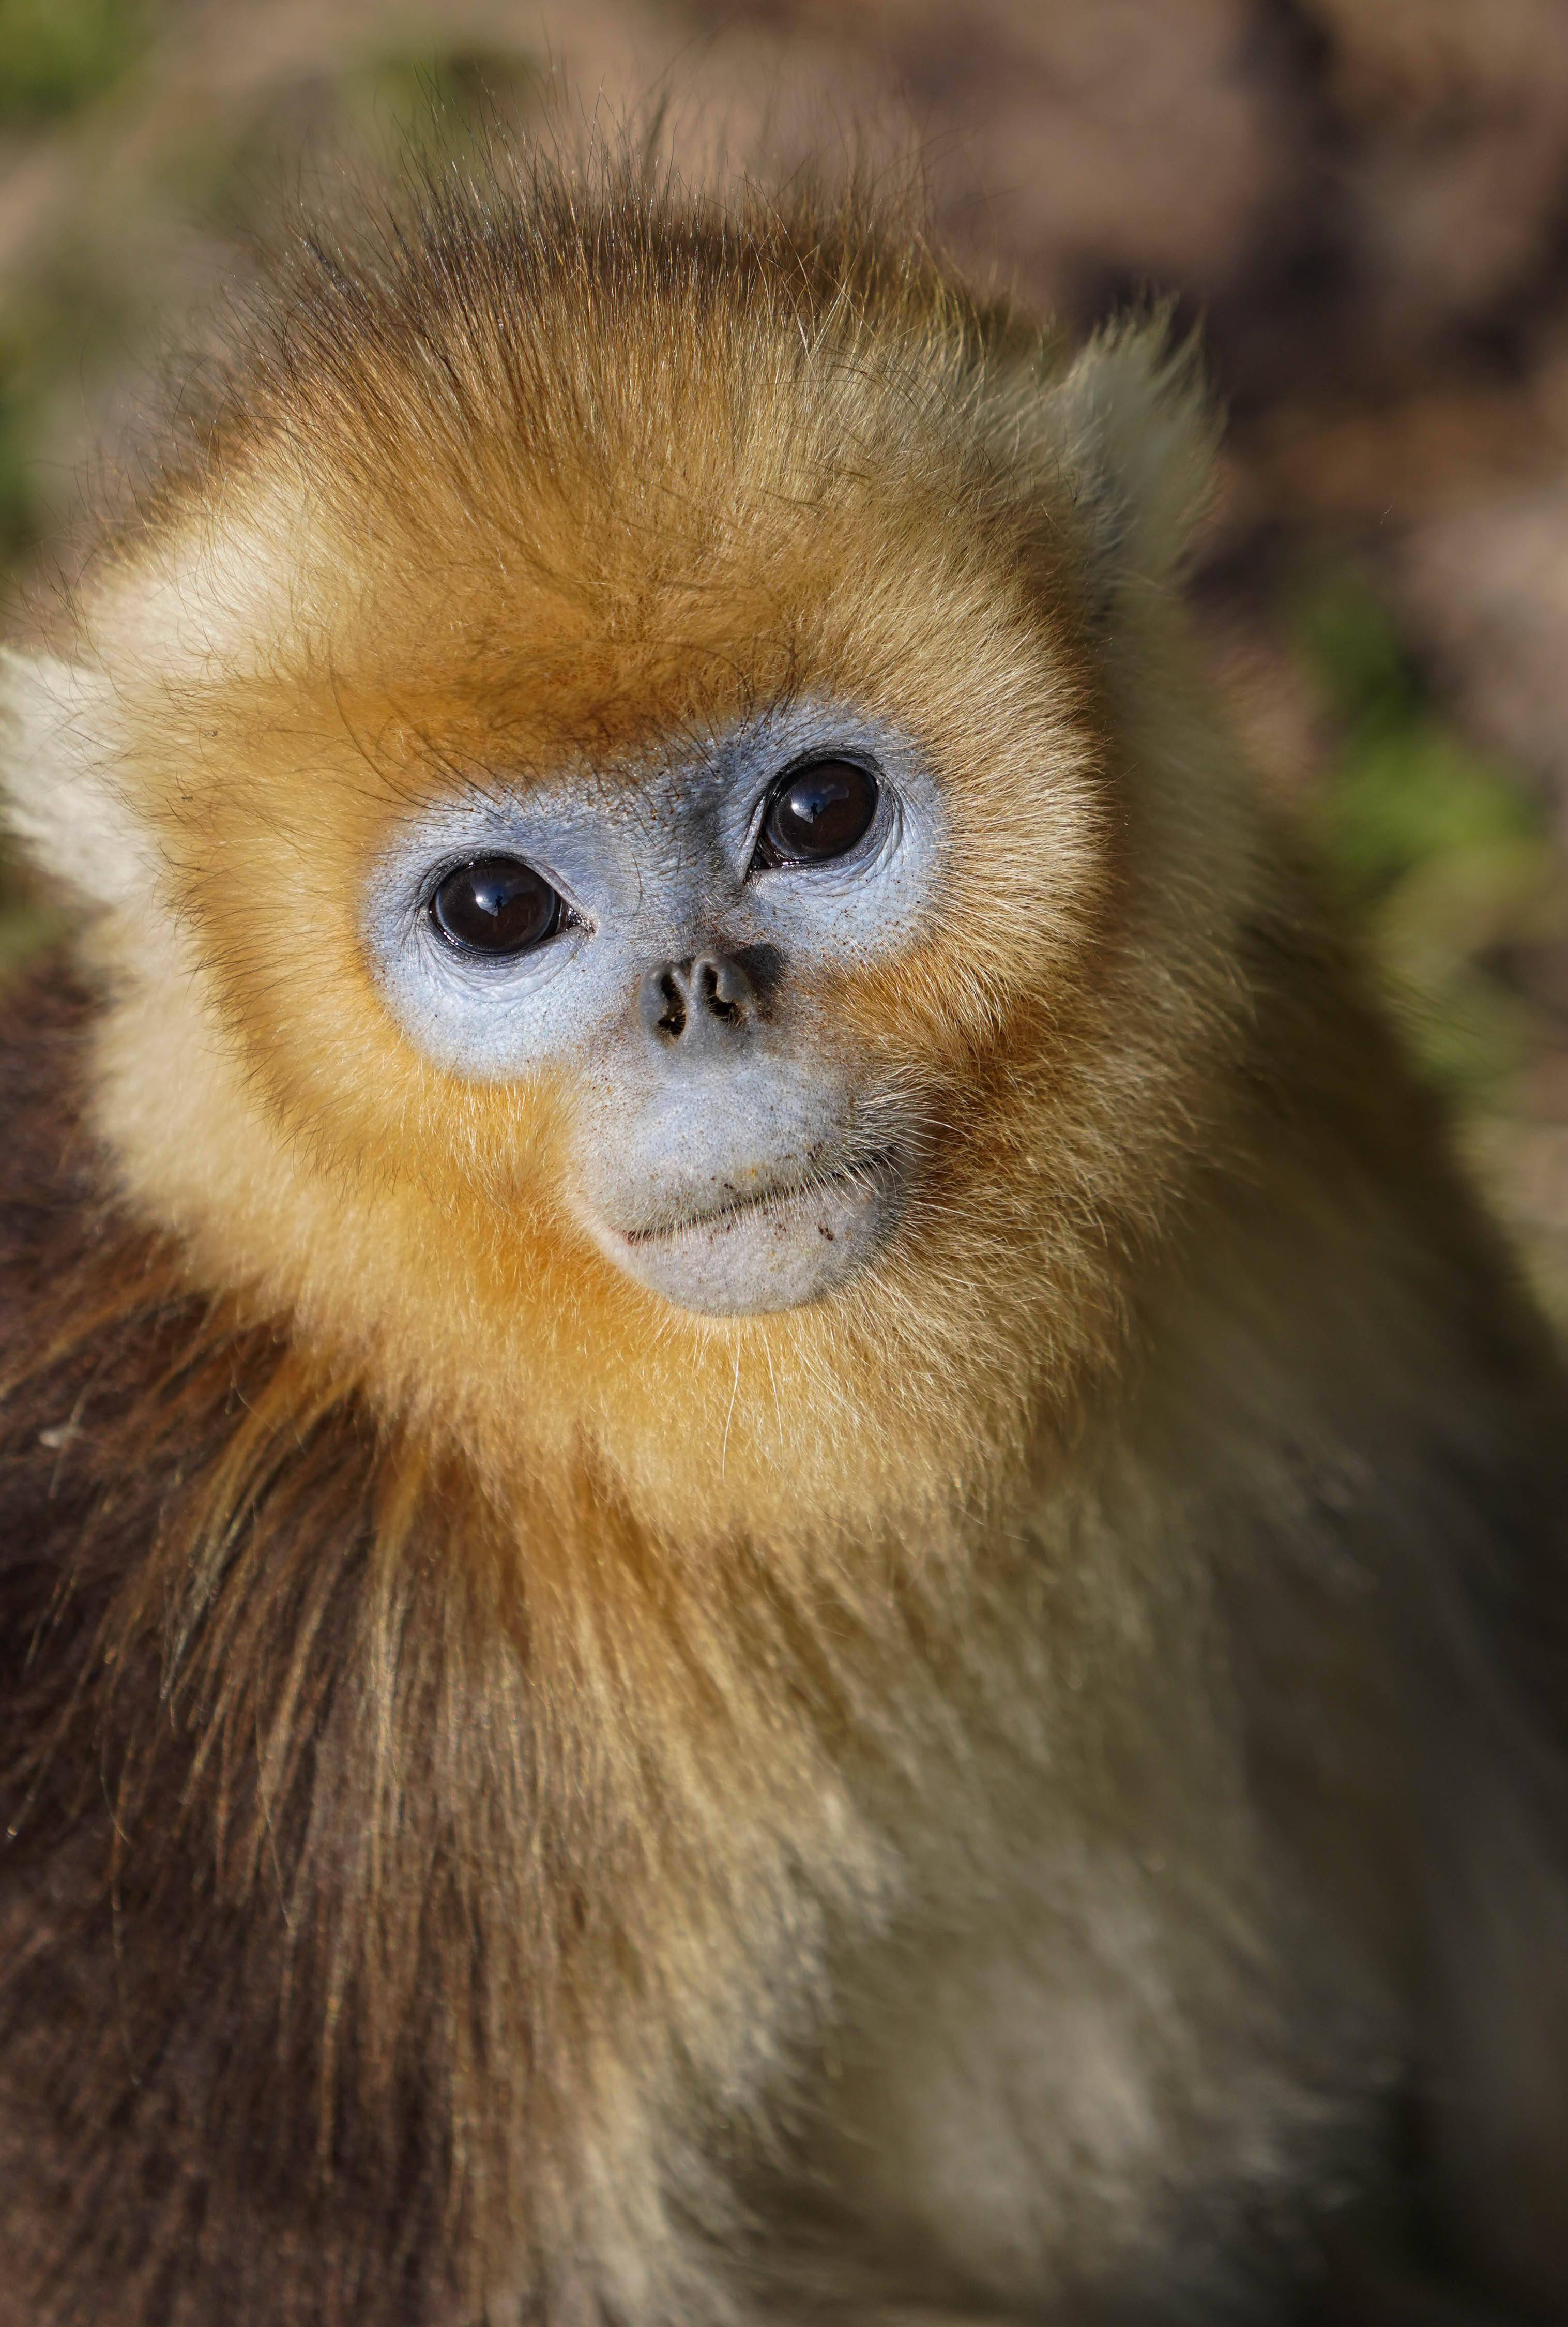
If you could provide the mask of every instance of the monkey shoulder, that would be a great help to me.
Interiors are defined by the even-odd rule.
[[[0,1362],[8,1377],[14,1371],[32,1309],[67,1242],[81,1240],[90,1185],[81,1127],[81,1083],[94,1005],[85,984],[63,964],[52,960],[12,983],[0,998],[0,1119],[5,1130],[0,1147]]]
[[[85,1087],[97,999],[68,964],[51,958],[10,986],[0,1006],[0,1575],[44,1567],[79,1550],[105,1470],[93,1450],[114,1442],[117,1461],[126,1454],[119,1426],[165,1362],[179,1304],[168,1259],[115,1202],[107,1170],[86,1122]],[[119,1481],[121,1519],[155,1483],[135,1465]]]
[[[11,985],[0,1001],[0,1574],[9,1642],[22,1638],[20,1596],[37,1586],[82,1530],[86,1512],[73,1485],[80,1473],[86,1404],[105,1405],[126,1400],[126,1335],[112,1331],[79,1332],[84,1298],[102,1313],[108,1285],[135,1268],[131,1239],[104,1198],[84,1121],[83,1084],[94,1008],[88,988],[65,964],[50,960]]]
[[[116,1196],[112,1169],[88,1121],[87,1082],[98,996],[66,964],[49,959],[0,997],[0,1715],[24,1703],[36,1727],[41,1696],[80,1694],[78,1664],[111,1619],[130,1635],[154,1631],[153,1603],[170,1593],[219,1509],[219,1481],[247,1425],[285,1481],[294,1465],[331,1467],[335,1482],[331,1523],[340,1537],[356,1537],[374,1488],[374,1430],[350,1406],[331,1404],[330,1428],[304,1435],[293,1426],[296,1405],[322,1405],[282,1328],[238,1316],[194,1284],[177,1245],[137,1221]]]
[[[97,1000],[56,964],[46,964],[0,1004],[0,2327],[45,2315],[178,2322],[306,2316],[300,2270],[283,2286],[274,2259],[277,2214],[306,2207],[289,2182],[319,2068],[297,2027],[280,2036],[290,1933],[269,1884],[303,1859],[315,1787],[314,1744],[356,1577],[375,1480],[374,1434],[348,1406],[302,1425],[286,1335],[233,1315],[190,1284],[177,1251],[120,1207],[85,1117],[82,1089]],[[245,1741],[285,1718],[288,1655],[304,1629],[301,1600],[326,1575],[337,1590],[332,1610],[313,1609],[315,1658],[292,1742],[296,1782],[263,1798]],[[253,1696],[236,1712],[223,1649],[260,1606],[273,1628],[253,1654]],[[212,2271],[195,2264],[201,2222],[219,2215],[229,2228]],[[322,2228],[301,2249],[323,2256],[331,2239]],[[275,2312],[257,2292],[278,2282]],[[270,2181],[257,2163],[270,2138]]]

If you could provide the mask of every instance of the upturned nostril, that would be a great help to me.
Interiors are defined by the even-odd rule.
[[[695,963],[695,983],[702,1007],[708,1015],[726,1023],[744,1021],[753,997],[750,981],[742,962],[732,957],[706,957]]]
[[[698,1044],[705,1032],[741,1031],[751,1017],[755,996],[745,966],[733,957],[708,955],[668,964],[663,969],[650,973],[644,986],[641,1007],[644,1023],[656,1039],[667,1044]]]
[[[677,965],[667,965],[664,969],[649,972],[643,983],[639,1001],[639,1015],[649,1034],[661,1045],[676,1045],[687,1033],[689,1023],[689,995]]]
[[[724,1022],[733,1022],[742,1014],[741,995],[734,990],[736,980],[732,965],[721,965],[711,960],[705,960],[699,967],[699,989],[702,1005],[710,1014]]]
[[[686,1027],[687,1014],[686,1003],[675,977],[667,972],[658,981],[658,991],[664,1006],[656,1018],[657,1030],[672,1040],[678,1040]]]

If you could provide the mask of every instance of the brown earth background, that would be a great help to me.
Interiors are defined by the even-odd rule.
[[[1218,506],[1203,540],[1196,584],[1205,649],[1265,781],[1293,800],[1358,911],[1429,1073],[1452,1094],[1471,1153],[1551,1304],[1568,1319],[1568,0],[453,0],[420,9],[378,0],[0,0],[0,565],[14,578],[50,558],[113,435],[187,316],[251,264],[256,238],[302,190],[309,200],[421,145],[461,143],[466,122],[606,125],[669,98],[675,142],[787,171],[807,154],[842,153],[856,131],[920,152],[939,236],[965,264],[1084,328],[1129,299],[1169,294],[1203,333],[1231,422]],[[0,869],[0,965],[14,966],[60,922],[61,902]]]

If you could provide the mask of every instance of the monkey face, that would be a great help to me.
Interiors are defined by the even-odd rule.
[[[683,1530],[946,1492],[946,1443],[1013,1442],[1046,1376],[1066,1407],[1090,1370],[1121,1361],[1130,1260],[1179,1199],[1191,1144],[1193,1061],[1226,1042],[1235,1004],[1213,926],[1251,841],[1209,797],[1210,732],[1171,676],[1162,589],[1203,471],[1200,410],[1157,335],[1106,340],[1071,366],[948,293],[843,254],[843,282],[764,221],[755,272],[733,279],[723,239],[679,254],[590,238],[571,220],[478,287],[460,263],[367,277],[350,306],[337,274],[287,307],[286,343],[240,359],[219,419],[172,457],[156,507],[90,575],[64,652],[15,661],[0,688],[14,725],[10,818],[42,864],[70,865],[102,914],[89,939],[112,995],[94,1064],[93,1123],[139,1206],[192,1250],[207,1279],[296,1327],[388,1409],[440,1418],[498,1472],[591,1448]]]
[[[793,1307],[845,1283],[885,1245],[917,1173],[921,1128],[906,1080],[856,1034],[844,982],[896,957],[936,911],[947,824],[937,784],[917,749],[894,730],[828,703],[756,715],[710,739],[639,756],[613,780],[481,792],[408,821],[368,883],[365,939],[390,1008],[420,1051],[450,1074],[499,1085],[562,1070],[572,1089],[568,1203],[613,1266],[684,1309],[726,1315]]]
[[[1068,1369],[1115,1303],[1072,1299],[1076,1341],[1051,1316],[1058,1293],[1100,1266],[1112,1200],[1089,1111],[1121,1104],[1115,1055],[1087,1037],[1117,895],[1115,801],[1071,606],[1018,544],[941,532],[963,483],[931,462],[837,479],[724,470],[679,491],[651,547],[625,470],[601,501],[526,478],[502,516],[465,481],[462,504],[371,499],[368,480],[235,512],[179,544],[169,629],[142,570],[109,578],[97,634],[113,684],[73,709],[116,901],[100,935],[125,1005],[106,1041],[98,1121],[169,1218],[229,1281],[262,1287],[397,1406],[438,1402],[505,1464],[518,1444],[593,1444],[694,1525],[694,1467],[669,1445],[672,1412],[703,1435],[715,1513],[790,1494],[872,1498],[957,1406],[1006,1431],[1037,1362]],[[660,442],[679,449],[693,432],[673,413]],[[740,509],[715,539],[714,503]]]

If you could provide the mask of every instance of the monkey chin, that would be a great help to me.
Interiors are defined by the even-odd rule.
[[[621,1230],[596,1220],[590,1222],[598,1246],[627,1275],[681,1309],[699,1315],[738,1316],[778,1312],[803,1305],[836,1289],[859,1272],[883,1246],[901,1208],[901,1176],[888,1158],[799,1185],[781,1188],[638,1229]]]

